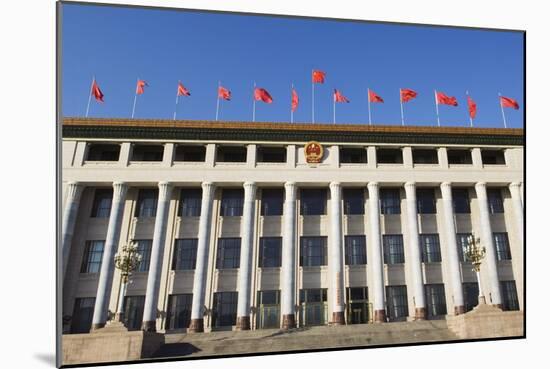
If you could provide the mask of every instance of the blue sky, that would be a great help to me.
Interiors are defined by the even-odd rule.
[[[469,126],[465,90],[469,91],[479,107],[474,125],[484,127],[503,127],[498,93],[514,98],[520,103],[520,110],[505,109],[508,127],[523,128],[523,34],[515,32],[401,25],[212,13],[64,4],[62,38],[62,111],[65,116],[84,116],[93,74],[105,95],[105,104],[98,104],[92,99],[89,116],[130,118],[137,76],[150,84],[137,101],[135,118],[171,119],[175,108],[177,81],[181,80],[191,93],[191,97],[179,97],[178,119],[211,120],[215,118],[217,84],[219,80],[232,91],[232,101],[221,103],[220,120],[252,121],[253,83],[268,90],[274,99],[272,104],[256,103],[256,121],[286,122],[290,120],[290,87],[293,82],[300,98],[300,104],[293,117],[296,122],[311,122],[311,69],[321,69],[327,73],[325,84],[315,86],[315,119],[317,123],[332,123],[332,91],[336,87],[350,100],[350,104],[337,104],[337,123],[368,124],[367,88],[371,88],[386,101],[382,104],[371,104],[373,124],[400,125],[399,87],[413,88],[419,97],[404,105],[406,125],[436,125],[434,89],[458,98],[459,107],[440,106],[441,126]]]

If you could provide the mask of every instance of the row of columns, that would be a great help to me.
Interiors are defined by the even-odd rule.
[[[281,300],[282,327],[286,329],[296,327],[295,305],[296,285],[296,182],[285,182],[283,225]],[[93,316],[92,330],[105,326],[114,273],[114,258],[119,242],[127,184],[116,181],[113,185],[113,198]],[[167,182],[160,182],[157,213],[155,223],[144,309],[142,329],[146,331],[155,331],[162,264],[165,244],[169,205],[173,186]],[[196,265],[194,277],[190,332],[204,332],[205,297],[214,193],[216,185],[206,181],[202,186],[202,206],[199,228]],[[252,263],[252,251],[254,236],[256,185],[252,182],[246,182],[243,186],[245,191],[241,232],[242,237],[238,286],[237,329],[242,330],[250,329],[250,311]],[[329,271],[332,288],[332,324],[345,324],[343,268],[344,264],[341,196],[342,191],[340,183],[332,182],[329,187],[331,192],[330,215]],[[380,224],[379,188],[378,182],[369,182],[367,186],[369,194],[369,215],[370,221],[369,246],[372,250],[369,265],[372,269],[373,280],[371,284],[375,322],[385,322],[384,269]],[[407,182],[405,186],[407,209],[410,263],[415,307],[415,319],[425,319],[426,312],[417,219],[416,186],[415,182]],[[441,188],[443,204],[444,230],[448,247],[448,256],[455,315],[465,312],[452,201],[451,183],[443,181]],[[496,253],[493,242],[485,183],[476,183],[475,188],[479,202],[481,239],[487,250],[485,263],[493,304],[498,306],[502,303],[497,272]],[[63,271],[66,267],[83,185],[74,182],[68,184],[67,197],[63,216],[62,243]],[[523,208],[520,183],[513,183],[509,186],[511,194],[518,235],[523,235]]]

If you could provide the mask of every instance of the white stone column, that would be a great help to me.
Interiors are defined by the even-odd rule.
[[[443,207],[444,226],[447,248],[448,268],[451,279],[451,284],[454,307],[454,314],[457,315],[465,313],[465,309],[461,275],[461,267],[459,258],[454,217],[451,182],[443,182],[440,186],[441,188]]]
[[[369,263],[369,268],[372,268],[373,284],[372,282],[373,290],[372,299],[373,297],[374,319],[375,322],[386,322],[384,291],[384,266],[382,250],[380,224],[379,188],[377,181],[368,183],[370,230],[368,247],[372,249],[371,256]]]
[[[414,182],[406,182],[405,186],[407,206],[407,219],[409,242],[409,260],[407,261],[410,266],[412,274],[413,290],[415,305],[415,320],[422,320],[426,318],[426,309],[422,271],[422,267],[421,250],[419,242],[419,238],[417,212],[416,191],[416,186]]]
[[[167,221],[172,190],[172,185],[167,182],[159,182],[158,186],[159,192],[155,223],[151,251],[150,265],[147,280],[147,284],[143,315],[142,330],[147,331],[155,332],[156,328],[157,308],[159,295],[161,271],[166,238]]]
[[[524,219],[523,216],[523,205],[521,195],[521,183],[517,182],[509,184],[509,188],[511,195],[515,221],[516,225],[516,231],[518,240],[521,242],[521,248],[523,248]]]
[[[345,324],[344,304],[344,288],[343,265],[342,222],[341,185],[337,182],[330,182],[331,197],[330,206],[330,232],[329,256],[329,267],[332,291],[332,324],[337,325],[341,325]]]
[[[486,185],[484,182],[478,182],[475,186],[480,214],[479,213],[480,225],[480,239],[482,244],[486,249],[486,256],[482,263],[482,268],[484,264],[487,273],[485,274],[488,278],[488,284],[490,288],[491,297],[490,302],[497,307],[501,307],[502,303],[498,276],[496,250],[494,245],[489,213]]]
[[[77,182],[71,182],[67,184],[66,194],[67,192],[62,222],[62,257],[63,277],[65,274],[72,243],[73,235],[80,202],[81,195],[83,190],[83,186]]]
[[[120,182],[115,182],[113,185],[113,196],[107,232],[104,248],[99,278],[92,322],[92,330],[98,329],[104,327],[107,320],[107,316],[109,300],[111,293],[114,270],[114,256],[118,248],[120,233],[127,190],[127,184]]]
[[[208,262],[210,239],[211,220],[212,216],[213,199],[216,186],[210,182],[203,182],[202,189],[201,214],[200,216],[197,249],[196,264],[194,275],[192,308],[190,324],[188,332],[204,332],[204,307]]]
[[[296,327],[295,302],[296,288],[296,232],[296,184],[293,182],[286,182],[284,186],[285,188],[285,196],[283,220],[282,261],[282,275],[281,286],[282,292],[281,303],[282,325],[282,329],[290,329]]]
[[[256,184],[253,182],[245,182],[243,186],[244,188],[244,195],[243,214],[241,222],[241,243],[240,260],[238,284],[238,298],[237,311],[236,330],[250,330],[250,306],[252,259],[252,251],[254,236],[255,196],[256,198]]]

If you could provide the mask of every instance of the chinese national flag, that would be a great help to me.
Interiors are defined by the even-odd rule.
[[[94,78],[94,80],[92,84],[91,93],[97,101],[103,103],[104,101],[103,99],[104,95],[100,89]]]
[[[188,89],[184,87],[182,83],[180,82],[178,82],[178,85],[177,96],[183,96],[181,95],[189,96],[191,95]]]
[[[502,107],[508,107],[513,108],[517,110],[519,109],[519,105],[516,100],[508,97],[500,96],[500,102]]]
[[[473,119],[475,118],[477,111],[477,105],[473,99],[469,96],[468,95],[467,100],[469,111],[470,118]]]
[[[273,100],[271,96],[268,92],[268,91],[262,88],[255,88],[254,93],[254,99],[258,101],[260,100],[264,102],[269,104],[273,102]]]
[[[436,92],[437,102],[438,104],[442,104],[454,106],[458,106],[458,104],[456,99],[457,98],[448,96],[441,92]]]
[[[326,73],[320,70],[313,70],[312,75],[312,82],[315,83],[324,83]]]
[[[231,100],[231,91],[221,86],[219,86],[218,91],[218,98],[220,98],[226,100]]]
[[[400,90],[401,96],[401,101],[403,102],[407,102],[417,97],[417,92],[411,89],[402,89]]]
[[[136,90],[136,94],[139,95],[143,94],[144,92],[144,87],[148,86],[147,82],[143,80],[138,80],[137,83]]]
[[[368,93],[368,97],[370,102],[379,103],[383,103],[384,101],[382,98],[373,91],[369,89]]]
[[[298,94],[297,93],[295,89],[292,89],[292,93],[291,108],[292,112],[293,112],[297,109],[299,102]]]
[[[344,103],[349,103],[349,100],[336,89],[334,89],[334,100],[335,102]]]

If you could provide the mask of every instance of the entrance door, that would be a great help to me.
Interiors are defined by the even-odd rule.
[[[368,302],[352,302],[349,304],[348,321],[349,324],[363,324],[368,323]]]

